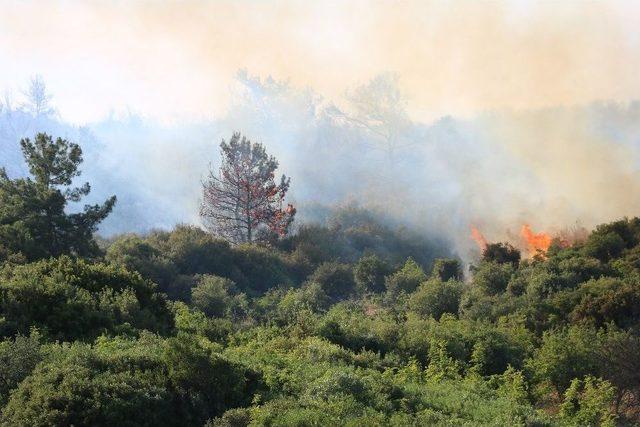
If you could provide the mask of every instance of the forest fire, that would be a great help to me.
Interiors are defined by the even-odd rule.
[[[475,226],[471,226],[471,237],[476,243],[481,251],[485,250],[488,244],[486,239],[483,235]]]
[[[546,253],[552,241],[552,237],[548,234],[543,232],[539,233],[534,233],[528,224],[524,224],[521,229],[521,235],[526,242],[530,254],[534,255],[540,251]]]
[[[533,256],[539,253],[546,253],[552,242],[552,236],[544,232],[536,233],[532,230],[529,224],[523,224],[520,231],[520,234],[523,240],[526,245],[526,249],[529,255]],[[476,226],[471,225],[471,233],[470,237],[477,245],[481,252],[485,250],[489,243],[485,237]],[[565,244],[569,247],[569,242]]]

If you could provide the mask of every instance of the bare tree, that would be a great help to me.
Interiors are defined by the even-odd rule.
[[[22,120],[18,117],[13,116],[20,115],[20,111],[14,107],[12,93],[8,90],[6,90],[3,95],[4,100],[0,109],[0,138],[10,142],[11,143],[17,143],[21,136],[25,134],[28,129],[29,125],[28,121]]]
[[[26,97],[26,102],[25,106],[27,110],[37,117],[53,113],[53,109],[50,104],[51,96],[47,91],[46,85],[41,75],[36,75],[31,78],[29,87],[24,94]]]
[[[381,150],[385,153],[390,162],[394,161],[397,151],[413,144],[405,142],[405,134],[412,123],[406,111],[406,101],[398,86],[398,78],[391,74],[383,74],[377,76],[365,85],[359,86],[354,90],[347,93],[347,98],[350,104],[350,112],[344,112],[334,108],[328,113],[338,122],[353,125],[364,130],[371,136],[369,144],[370,148]]]
[[[234,133],[228,143],[223,140],[220,146],[222,159],[221,165],[218,171],[211,170],[207,179],[203,184],[203,199],[200,214],[208,228],[214,233],[235,243],[264,241],[274,236],[282,236],[286,235],[296,213],[295,208],[290,204],[283,208],[285,196],[291,180],[283,175],[277,185],[275,181],[275,170],[279,167],[275,157],[267,155],[262,143],[252,143],[238,133]]]

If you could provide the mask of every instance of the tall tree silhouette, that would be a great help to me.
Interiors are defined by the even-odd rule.
[[[48,93],[45,81],[40,75],[36,75],[31,78],[29,86],[25,92],[26,102],[25,106],[28,111],[36,117],[53,113],[54,110],[50,103],[52,96]]]

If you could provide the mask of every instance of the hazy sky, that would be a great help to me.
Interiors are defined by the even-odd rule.
[[[572,105],[602,99],[624,101],[640,97],[640,2],[636,1],[405,1],[182,1],[0,1],[0,88],[19,92],[30,75],[40,73],[56,96],[56,105],[64,119],[80,122],[101,118],[112,109],[130,109],[155,118],[190,118],[223,114],[229,103],[235,71],[245,68],[252,74],[290,80],[297,87],[309,86],[329,100],[338,102],[345,90],[365,82],[381,72],[396,72],[409,101],[409,109],[415,118],[428,119],[447,114],[468,115],[483,110],[501,108],[525,109],[551,105]]]

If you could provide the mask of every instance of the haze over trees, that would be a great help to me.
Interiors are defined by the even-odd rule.
[[[43,115],[47,115],[51,114],[55,111],[50,102],[53,96],[47,91],[46,84],[42,76],[36,75],[31,78],[29,86],[25,93],[26,99],[25,108],[36,117]]]
[[[399,120],[394,161],[389,163],[386,151],[372,147],[386,144],[371,131],[336,116],[353,114],[358,108],[348,99],[337,107],[340,113],[330,114],[327,100],[312,88],[303,88],[284,81],[253,75],[247,71],[238,73],[228,114],[206,120],[168,125],[132,111],[119,110],[97,122],[80,127],[55,114],[32,115],[24,93],[28,91],[29,79],[14,88],[9,104],[0,99],[0,161],[12,178],[28,174],[17,141],[41,131],[80,143],[84,151],[84,178],[92,183],[91,204],[118,194],[118,208],[99,226],[103,235],[136,231],[148,232],[154,228],[169,228],[174,224],[194,221],[194,206],[202,197],[202,187],[193,184],[201,179],[212,156],[212,146],[236,128],[266,145],[269,153],[277,157],[281,169],[293,182],[288,195],[295,203],[300,221],[325,221],[324,210],[306,207],[315,204],[330,206],[349,200],[378,209],[387,205],[405,207],[386,212],[393,220],[450,242],[464,259],[466,250],[476,249],[464,225],[480,219],[488,224],[512,222],[514,211],[538,211],[531,197],[518,197],[519,207],[508,206],[497,214],[490,208],[524,191],[539,194],[545,206],[558,195],[559,187],[544,184],[554,180],[546,172],[562,170],[563,154],[539,149],[540,131],[548,141],[576,141],[575,152],[599,153],[582,159],[573,176],[577,176],[591,162],[609,167],[603,174],[610,178],[601,185],[587,177],[563,183],[562,194],[584,194],[582,185],[601,190],[625,188],[614,168],[634,158],[640,131],[640,109],[637,104],[596,103],[581,106],[514,113],[506,112],[472,118],[450,117],[419,120],[412,114],[410,122]],[[556,226],[573,223],[577,217],[589,228],[612,216],[590,197],[583,197],[548,216]],[[375,100],[393,99],[394,115],[408,117],[408,106],[400,89],[405,81],[385,78],[386,84],[374,84],[378,76],[347,91],[353,95],[359,87]],[[525,142],[528,151],[544,158],[531,163],[529,154],[516,155],[507,148],[514,138]],[[617,145],[630,153],[622,163],[612,157],[607,144]],[[496,135],[488,129],[515,130],[531,125],[531,133]],[[616,191],[598,197],[616,197],[616,206],[625,206],[625,199]],[[47,89],[54,96],[48,104],[53,108],[59,94]],[[383,115],[380,125],[396,123]],[[506,173],[512,178],[494,186]],[[537,165],[556,165],[542,171]],[[633,210],[619,214],[633,215]]]
[[[363,129],[371,135],[369,148],[383,151],[389,163],[386,167],[396,166],[392,163],[397,160],[398,151],[404,149],[413,144],[407,141],[407,134],[411,127],[411,121],[406,110],[406,99],[402,94],[398,85],[398,77],[391,74],[382,74],[374,78],[368,83],[349,92],[347,98],[352,112],[344,112],[337,109],[330,110],[333,118]]]

